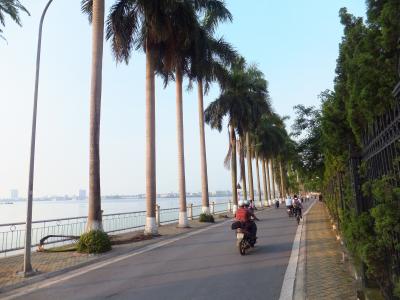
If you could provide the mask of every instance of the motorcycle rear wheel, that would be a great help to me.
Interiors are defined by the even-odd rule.
[[[242,239],[238,245],[239,251],[242,256],[245,255],[246,249],[246,244],[244,239]]]

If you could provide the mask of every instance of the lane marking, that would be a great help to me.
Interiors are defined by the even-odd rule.
[[[284,280],[282,286],[280,295],[279,300],[292,300],[293,298],[294,287],[297,268],[299,255],[301,237],[302,235],[302,231],[304,222],[302,221],[298,227],[296,233],[295,238],[293,242],[292,250],[288,265],[285,273]],[[313,206],[317,200],[314,200],[307,209],[302,216],[305,216]]]

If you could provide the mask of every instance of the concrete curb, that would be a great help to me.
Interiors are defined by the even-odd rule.
[[[304,216],[303,219],[304,225],[303,223],[302,232],[300,243],[300,248],[299,253],[298,264],[296,273],[295,286],[293,298],[295,300],[305,300],[306,298],[306,232],[307,220],[307,216]]]
[[[280,296],[279,300],[305,299],[305,250],[305,228],[306,216],[310,210],[316,202],[316,200],[314,200],[303,214],[303,219],[300,225],[298,226],[293,244],[292,251],[287,268],[285,274]]]

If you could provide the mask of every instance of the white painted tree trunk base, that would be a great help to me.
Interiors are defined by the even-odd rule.
[[[237,205],[233,205],[232,211],[234,215],[235,214],[237,210]]]
[[[210,208],[206,206],[203,206],[202,209],[202,213],[209,214],[210,214]]]
[[[156,223],[156,218],[154,217],[146,217],[146,223],[145,227],[144,232],[146,235],[157,235],[158,233],[158,229]]]
[[[179,212],[179,218],[178,227],[181,228],[185,228],[189,227],[189,224],[187,216],[187,212]]]
[[[86,227],[86,232],[88,232],[94,230],[98,230],[103,231],[103,229],[102,222],[96,221],[91,221]]]

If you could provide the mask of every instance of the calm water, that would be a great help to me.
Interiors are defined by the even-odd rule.
[[[41,220],[63,218],[83,216],[87,216],[88,207],[87,200],[69,200],[57,201],[33,201],[33,220]],[[145,199],[102,199],[102,208],[105,214],[141,211],[145,210]],[[21,201],[16,201],[11,204],[7,204],[0,202],[0,224],[18,222],[24,222],[26,217],[26,203]],[[178,198],[158,198],[157,201],[161,208],[172,208],[179,207]],[[210,202],[213,201],[217,204],[218,203],[229,202],[229,197],[210,197]],[[187,198],[187,204],[192,203],[195,205],[201,205],[201,197]]]

